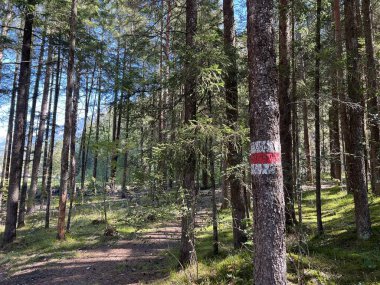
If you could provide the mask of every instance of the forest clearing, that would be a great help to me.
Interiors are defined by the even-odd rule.
[[[332,284],[380,284],[380,102],[379,97],[380,1],[361,0],[15,0],[0,0],[0,284],[205,284],[307,285]]]

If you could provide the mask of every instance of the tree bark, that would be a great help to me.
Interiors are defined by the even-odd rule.
[[[376,61],[374,55],[374,50],[372,34],[372,26],[370,14],[370,0],[362,0],[362,10],[364,31],[367,66],[367,98],[368,122],[370,130],[370,158],[371,180],[371,186],[373,193],[379,196],[380,194],[380,163],[379,161],[380,145],[379,141],[380,137],[379,126],[377,121],[378,115],[378,106],[377,93],[378,89],[377,84],[377,70]]]
[[[50,156],[49,155],[49,137],[50,133],[51,117],[52,113],[53,93],[53,87],[55,80],[55,74],[56,73],[52,72],[49,94],[49,101],[48,114],[47,119],[45,136],[44,143],[44,149],[43,154],[44,152],[43,162],[42,183],[42,191],[41,189],[43,199],[47,199],[48,194],[47,193],[47,189],[48,169]],[[44,203],[44,201],[42,201],[42,206]],[[50,63],[53,64],[53,62]]]
[[[48,113],[49,86],[51,74],[51,65],[53,49],[52,45],[49,45],[44,85],[42,100],[41,105],[40,120],[38,132],[36,139],[34,154],[33,164],[32,169],[31,184],[28,195],[27,209],[27,213],[30,213],[34,211],[35,203],[35,197],[37,190],[37,186],[39,170],[42,151],[43,141],[44,135],[46,128],[46,124]]]
[[[324,230],[323,229],[321,203],[321,156],[320,125],[320,63],[321,41],[321,4],[321,0],[317,0],[317,14],[316,35],[315,56],[316,54],[315,63],[315,95],[314,93],[315,99],[315,150],[316,172],[315,176],[316,184],[316,201],[317,223],[317,230],[319,235],[322,235]]]
[[[97,115],[96,119],[95,136],[95,143],[96,147],[94,153],[94,154],[93,175],[92,175],[95,181],[96,181],[97,177],[98,154],[97,145],[99,141],[99,136],[100,116],[101,96],[102,91],[101,93],[102,72],[102,69],[100,69],[99,82],[99,86],[97,102]]]
[[[34,17],[33,12],[28,12],[25,16],[25,20],[22,46],[22,50],[18,88],[18,92],[15,117],[15,124],[19,128],[15,128],[13,141],[12,142],[12,152],[10,168],[9,185],[7,203],[7,208],[5,228],[3,239],[3,243],[6,244],[10,243],[16,238],[16,231],[17,215],[19,195],[24,150],[25,140],[26,119],[28,108],[29,87],[30,81],[30,65],[31,55],[32,33]],[[34,1],[29,0],[27,4],[33,6]]]
[[[293,166],[292,147],[292,135],[291,128],[292,118],[291,113],[292,107],[289,89],[290,87],[290,73],[289,50],[289,30],[288,25],[289,21],[288,17],[289,11],[289,5],[288,0],[280,0],[279,5],[279,88],[278,93],[279,97],[280,117],[280,132],[282,155],[282,163],[284,188],[286,211],[285,210],[286,223],[289,227],[295,224],[296,220],[294,208],[294,195],[292,171]]]
[[[226,102],[227,105],[226,109],[227,125],[235,133],[238,131],[238,88],[237,75],[238,71],[237,62],[237,54],[235,44],[234,7],[233,0],[223,0],[224,30],[224,48],[229,64],[226,69],[226,73],[224,77]],[[235,134],[229,136],[227,143],[227,177],[230,187],[232,211],[233,231],[233,240],[235,249],[240,248],[247,239],[245,232],[245,226],[244,222],[245,216],[245,206],[242,193],[241,177],[242,177],[239,166],[242,161],[241,142],[239,137]]]
[[[30,166],[32,149],[35,118],[37,100],[39,95],[39,90],[40,80],[42,72],[43,61],[45,46],[45,35],[42,40],[38,63],[38,67],[36,75],[36,79],[34,89],[32,100],[32,107],[30,113],[30,119],[28,133],[27,144],[25,158],[22,183],[21,194],[19,206],[18,227],[20,228],[25,225],[25,219],[26,203],[28,186],[28,182],[30,174]]]
[[[14,72],[13,84],[12,89],[10,108],[6,140],[4,152],[3,166],[2,171],[2,175],[0,185],[0,209],[1,211],[3,192],[5,191],[4,186],[4,181],[8,182],[11,153],[12,149],[11,148],[13,139],[13,135],[14,115],[16,102],[17,88],[17,77],[20,65],[16,64]],[[19,61],[19,55],[17,55],[16,63]]]
[[[69,53],[69,59],[67,73],[66,105],[65,110],[65,120],[61,161],[60,193],[57,232],[57,237],[60,241],[65,238],[65,224],[66,208],[67,192],[70,178],[69,163],[69,156],[72,126],[72,101],[74,85],[74,69],[75,59],[74,55],[75,51],[76,34],[77,16],[77,0],[72,0],[70,24]]]
[[[191,146],[186,146],[184,162],[183,188],[185,192],[185,209],[181,219],[181,232],[180,255],[179,260],[182,265],[188,264],[195,259],[194,234],[195,210],[195,203],[196,193],[195,184],[196,162],[196,154],[194,148]],[[196,119],[197,95],[197,70],[192,61],[194,57],[193,54],[189,54],[185,60],[184,68],[186,72],[186,76],[185,80],[184,89],[185,104],[184,109],[184,124],[189,125],[191,121]],[[195,48],[195,38],[197,27],[197,0],[186,0],[186,46],[188,51],[194,52]]]
[[[355,211],[355,217],[358,239],[368,239],[371,235],[371,227],[366,184],[364,154],[363,121],[362,119],[364,111],[361,104],[363,97],[360,86],[359,61],[358,36],[358,24],[355,15],[355,0],[345,0],[344,4],[345,20],[346,47],[347,55],[346,61],[347,69],[347,93],[351,104],[347,105],[348,125],[349,133],[345,133],[346,144],[346,148],[349,155],[347,158],[347,166],[349,169],[349,178],[354,197]]]
[[[80,69],[78,68],[76,72],[76,76],[73,100],[72,103],[73,108],[72,111],[72,126],[71,131],[70,154],[70,201],[68,215],[67,225],[66,229],[68,232],[70,231],[73,206],[76,196],[76,175],[77,171],[76,162],[76,136],[77,124],[78,108],[78,104],[80,89]]]
[[[251,146],[251,154],[250,159],[252,175],[252,182],[254,197],[254,284],[286,284],[286,266],[285,225],[285,206],[282,177],[279,111],[277,87],[277,78],[275,46],[275,9],[273,0],[248,0],[247,5],[248,16],[247,24],[249,79]]]
[[[60,82],[61,76],[60,78],[61,68],[61,37],[60,37],[58,49],[58,54],[56,70],[54,102],[53,111],[52,126],[50,138],[49,149],[49,155],[47,175],[47,183],[46,187],[47,197],[46,213],[45,218],[45,228],[49,228],[50,224],[50,208],[52,192],[51,188],[52,182],[53,159],[55,140],[57,113],[58,104],[60,89]]]

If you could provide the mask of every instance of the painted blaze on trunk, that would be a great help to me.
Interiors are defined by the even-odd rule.
[[[251,153],[250,157],[254,203],[254,284],[286,284],[285,207],[281,158],[279,107],[277,88],[278,73],[276,64],[275,41],[275,8],[273,0],[247,0],[248,22],[248,34],[249,89],[250,101],[250,107]]]

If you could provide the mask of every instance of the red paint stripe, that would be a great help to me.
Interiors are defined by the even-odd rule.
[[[274,153],[254,153],[250,155],[250,163],[253,164],[271,164],[280,163],[281,161],[281,154],[277,152],[272,152]]]

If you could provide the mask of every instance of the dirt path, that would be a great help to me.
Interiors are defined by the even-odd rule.
[[[77,285],[82,284],[132,284],[151,283],[157,280],[164,278],[168,273],[165,267],[167,260],[174,257],[164,253],[169,249],[178,245],[180,234],[179,221],[175,223],[163,225],[146,233],[137,235],[136,239],[130,240],[118,240],[114,244],[102,246],[94,249],[80,250],[77,253],[78,257],[70,259],[61,260],[57,259],[50,260],[46,260],[23,266],[18,272],[4,280],[4,276],[0,276],[0,284],[8,285],[28,285],[73,284]]]

